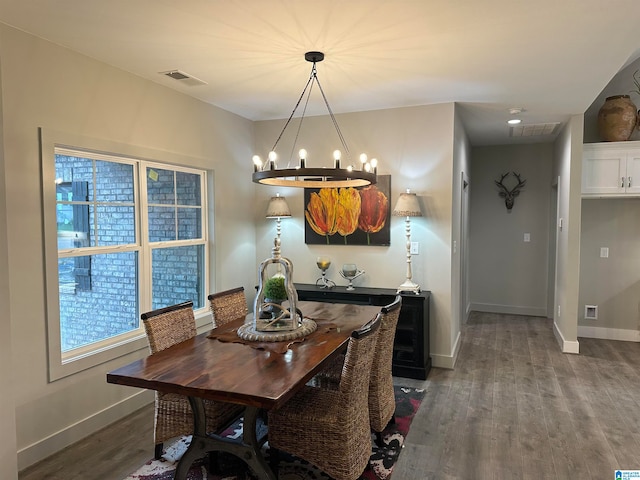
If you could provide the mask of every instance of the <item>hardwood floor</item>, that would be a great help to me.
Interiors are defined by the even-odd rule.
[[[19,473],[18,480],[121,480],[153,457],[153,425],[154,405],[149,405],[96,433],[91,438],[78,442]]]
[[[551,320],[535,317],[474,313],[463,330],[462,345],[455,370],[433,369],[424,385],[427,393],[407,437],[405,447],[393,474],[393,479],[493,479],[554,479],[563,480],[574,478],[600,480],[614,478],[615,469],[640,469],[640,344],[636,343],[579,338],[581,355],[561,354],[553,335]]]
[[[640,343],[579,338],[581,355],[562,354],[554,337],[551,320],[535,317],[473,313],[462,333],[462,344],[455,370],[432,369],[426,381],[395,378],[397,384],[426,388],[425,397],[413,422],[391,480],[466,480],[485,479],[566,480],[571,478],[602,480],[614,478],[614,469],[640,469]],[[100,432],[89,441],[80,442],[20,473],[19,480],[66,480],[81,479],[120,480],[153,456],[151,405]]]

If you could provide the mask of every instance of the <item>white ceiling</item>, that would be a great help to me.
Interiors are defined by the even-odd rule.
[[[573,114],[582,114],[616,73],[640,54],[640,0],[166,0],[0,0],[0,21],[253,120],[288,118],[309,76],[311,64],[304,60],[304,52],[318,49],[326,54],[325,61],[318,64],[318,76],[334,113],[458,101],[469,136],[473,145],[550,140],[546,137],[511,139],[506,122],[510,107],[523,107],[523,124],[565,121]],[[208,83],[191,87],[158,73],[177,68]],[[327,113],[318,95],[308,109],[309,114]]]

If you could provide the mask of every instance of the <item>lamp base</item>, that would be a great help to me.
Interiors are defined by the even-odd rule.
[[[403,293],[412,292],[416,294],[416,295],[420,293],[421,289],[419,285],[415,283],[410,279],[406,279],[405,282],[400,285],[397,290],[397,293]]]

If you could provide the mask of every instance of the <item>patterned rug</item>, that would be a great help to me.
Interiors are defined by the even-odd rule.
[[[424,396],[424,390],[395,386],[396,408],[396,423],[387,427],[383,433],[384,448],[377,447],[372,436],[373,453],[370,459],[370,468],[365,471],[360,480],[385,480],[389,479],[401,450],[412,420]],[[172,480],[177,463],[189,444],[190,436],[181,438],[165,450],[161,460],[151,460],[123,480]],[[207,472],[207,463],[205,459],[195,461],[188,473],[187,480],[236,480],[244,478],[251,479],[255,478],[250,471],[246,473],[246,464],[230,456],[227,465],[224,460],[220,466],[224,474],[211,474]],[[331,480],[331,478],[307,462],[282,452],[279,467],[279,480]],[[225,437],[238,438],[242,433],[242,425],[241,421],[224,432]]]

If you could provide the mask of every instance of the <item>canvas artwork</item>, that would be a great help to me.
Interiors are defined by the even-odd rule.
[[[309,189],[305,188],[304,194],[305,210],[305,244],[342,245],[361,245],[384,246],[390,245],[390,195],[391,175],[378,175],[376,184],[363,187]]]

